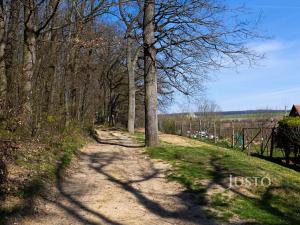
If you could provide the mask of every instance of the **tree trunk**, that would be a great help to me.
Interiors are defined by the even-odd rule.
[[[135,61],[132,57],[132,40],[129,36],[127,46],[127,59],[128,79],[128,87],[129,91],[128,112],[128,129],[129,133],[134,134],[135,124],[135,91],[136,93],[135,84],[135,66],[136,62]]]
[[[154,46],[155,40],[154,34],[155,34],[154,18],[155,12],[155,0],[145,0],[144,7],[144,21],[143,28],[144,50],[144,71],[145,93],[145,142],[147,146],[154,146],[159,144],[158,133],[157,105],[157,88],[156,63],[156,50]]]
[[[32,80],[34,73],[34,67],[36,60],[36,35],[34,31],[35,30],[34,5],[34,0],[29,0],[25,1],[26,5],[24,8],[25,21],[24,40],[24,52],[23,72],[25,81],[24,88],[24,111],[28,124],[32,126],[32,101],[31,103],[32,95]]]
[[[11,11],[9,19],[7,38],[5,52],[5,66],[7,81],[7,90],[9,90],[7,93],[7,105],[9,110],[15,109],[18,104],[18,94],[17,89],[18,72],[16,69],[17,67],[16,62],[17,54],[16,54],[18,42],[18,31],[17,33],[19,15],[20,11],[20,2],[18,1],[11,1],[10,10]]]
[[[69,101],[69,94],[67,86],[64,91],[64,98],[65,114],[65,127],[68,127],[70,123],[70,116]]]
[[[6,86],[7,86],[5,70],[4,54],[5,46],[5,26],[4,9],[3,0],[0,0],[0,101],[4,101],[6,98]]]

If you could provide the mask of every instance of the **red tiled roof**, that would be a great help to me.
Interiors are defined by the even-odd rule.
[[[300,105],[293,105],[293,106],[290,112],[289,116],[300,116]]]
[[[296,110],[296,111],[300,113],[300,105],[294,105],[294,106]]]

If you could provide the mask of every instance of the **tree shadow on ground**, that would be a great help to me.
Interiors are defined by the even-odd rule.
[[[118,138],[100,138],[97,134],[96,132],[90,132],[91,136],[100,144],[104,144],[113,145],[124,147],[131,148],[138,148],[145,147],[145,144],[134,143],[133,145],[132,141],[133,142],[131,138],[127,137],[129,139],[125,140]]]
[[[83,224],[90,225],[96,225],[101,224],[103,223],[98,223],[82,215],[82,213],[89,214],[106,223],[106,224],[117,225],[121,225],[121,223],[114,221],[114,220],[107,217],[96,211],[91,209],[80,201],[76,199],[73,195],[67,192],[64,187],[63,182],[62,170],[58,168],[56,175],[56,187],[59,192],[61,198],[54,200],[47,198],[48,196],[43,197],[45,200],[54,204],[65,211],[79,222]],[[67,202],[72,204],[64,204],[63,201],[64,199]]]
[[[107,167],[124,159],[122,151],[118,152],[101,152],[101,150],[95,153],[89,153],[79,152],[79,156],[86,162],[88,167],[105,177],[108,181],[117,186],[131,195],[151,214],[161,217],[163,222],[164,219],[179,220],[183,224],[193,224],[210,225],[219,224],[219,222],[211,218],[207,219],[207,213],[206,208],[209,204],[205,196],[212,187],[217,184],[227,189],[229,184],[226,181],[230,174],[238,176],[232,173],[227,169],[223,167],[219,157],[212,155],[209,162],[212,168],[211,175],[212,179],[199,190],[194,191],[191,187],[187,186],[187,191],[183,191],[175,196],[184,207],[176,211],[166,208],[158,201],[147,196],[142,190],[136,188],[135,184],[152,180],[153,179],[160,179],[161,171],[157,169],[151,164],[149,171],[142,171],[144,174],[137,179],[124,180],[117,177],[110,173]],[[60,197],[53,199],[47,195],[43,195],[43,199],[55,205],[66,212],[71,217],[75,219],[78,223],[90,225],[104,224],[121,225],[122,223],[117,221],[113,218],[109,218],[96,210],[92,209],[85,203],[77,198],[75,194],[70,193],[65,187],[65,181],[62,172],[63,167],[60,163],[57,168],[56,179],[56,188]],[[273,196],[272,191],[286,188],[280,186],[278,187],[270,186],[265,192],[262,197],[257,203],[261,209],[286,220],[290,221],[290,224],[300,224],[297,219],[291,218],[278,209],[272,206],[271,201]],[[10,212],[0,211],[0,218],[13,217],[21,213],[23,215],[33,215],[33,196],[28,194],[27,199],[22,207],[14,209]],[[238,190],[232,189],[232,191],[238,196],[256,201],[253,197],[246,195]],[[233,224],[237,225],[240,224],[260,224],[257,222],[238,222]],[[169,195],[160,192],[161,198],[165,198]],[[30,193],[31,188],[37,188],[33,186],[26,192]],[[125,151],[130,151],[129,146],[128,149],[122,149]],[[118,140],[121,147],[123,142]],[[97,222],[90,217],[96,218]],[[201,198],[201,203],[198,202]],[[105,145],[100,146],[105,147]]]
[[[134,187],[134,184],[141,182],[148,181],[152,179],[159,179],[160,171],[152,167],[143,177],[139,179],[133,180],[124,181],[114,176],[105,170],[106,167],[114,162],[116,156],[112,154],[110,157],[107,153],[105,157],[103,157],[101,152],[87,155],[90,160],[89,167],[93,169],[99,173],[105,176],[107,180],[117,185],[123,190],[129,193],[137,199],[139,203],[143,205],[147,209],[149,213],[153,214],[165,219],[175,219],[179,220],[183,223],[210,225],[217,224],[215,221],[207,219],[205,215],[206,213],[202,207],[196,204],[192,201],[196,197],[194,193],[188,191],[179,193],[176,197],[180,200],[181,203],[185,206],[183,210],[174,211],[167,209],[163,206],[157,201],[148,197],[140,190]],[[161,196],[162,198],[167,197],[167,193],[166,195]]]
[[[230,191],[234,193],[236,197],[241,197],[247,200],[253,201],[258,208],[279,218],[285,221],[288,221],[288,224],[294,225],[295,224],[300,224],[300,220],[290,216],[276,207],[272,206],[272,199],[277,197],[271,192],[278,190],[279,191],[288,191],[294,188],[292,188],[284,185],[278,186],[271,185],[266,188],[260,199],[255,198],[257,197],[247,195],[238,188],[230,188],[228,179],[230,175],[235,176],[239,176],[239,174],[236,174],[223,167],[219,157],[211,155],[210,164],[213,169],[211,173],[213,178],[209,184],[205,188],[207,192],[215,184],[219,185],[225,189]],[[256,222],[244,222],[241,224],[263,224],[258,221]],[[232,223],[237,225],[242,223]],[[269,223],[263,223],[266,225]]]
[[[283,157],[275,157],[271,158],[268,156],[263,156],[257,153],[256,153],[251,154],[251,155],[264,160],[269,161],[273,163],[275,163],[281,166],[288,167],[286,168],[292,169],[298,172],[300,172],[300,163],[294,163],[298,160],[293,157],[290,157],[290,161],[293,162],[289,164],[285,163],[285,158]]]
[[[20,217],[29,216],[35,215],[34,214],[35,204],[35,199],[39,194],[42,191],[43,187],[40,181],[38,180],[32,180],[26,185],[24,187],[20,192],[21,196],[19,196],[21,202],[11,207],[0,207],[0,224],[3,225],[10,224],[14,224],[14,220],[15,220]],[[4,197],[9,198],[11,196],[6,196]],[[2,201],[6,201],[3,197]]]
[[[151,214],[161,217],[163,223],[165,219],[178,220],[182,224],[191,224],[212,225],[219,224],[211,218],[208,219],[204,207],[206,205],[200,205],[195,202],[196,198],[199,193],[193,193],[189,191],[184,191],[175,196],[171,196],[172,198],[176,198],[184,207],[182,209],[174,211],[166,208],[160,202],[146,196],[147,194],[133,186],[138,183],[150,181],[153,179],[161,179],[161,171],[157,169],[150,162],[150,167],[149,171],[145,171],[141,168],[143,175],[138,177],[137,179],[123,180],[114,176],[107,171],[106,167],[115,163],[116,164],[123,160],[125,156],[122,155],[122,151],[118,152],[100,152],[87,154],[89,153],[80,152],[79,157],[87,162],[87,166],[103,176],[111,183],[119,187],[131,195]],[[57,178],[56,187],[61,197],[56,200],[51,200],[46,197],[45,199],[62,209],[75,219],[79,223],[91,225],[102,224],[120,225],[121,223],[98,212],[90,208],[76,197],[75,195],[64,189],[64,179],[58,171]],[[162,199],[168,198],[170,195],[163,193],[159,193]],[[97,218],[97,222],[88,218],[91,216]]]

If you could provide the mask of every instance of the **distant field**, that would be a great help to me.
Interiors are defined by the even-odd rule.
[[[246,110],[244,111],[231,111],[217,112],[217,114],[222,118],[220,119],[227,120],[246,119],[260,119],[269,118],[273,117],[278,118],[285,116],[286,112],[283,110]],[[172,114],[160,114],[159,117],[162,118],[166,117],[169,118],[180,117],[187,116],[191,113],[174,113]],[[195,112],[194,115],[197,116],[201,115],[201,112]]]
[[[285,116],[285,112],[275,112],[271,113],[252,113],[230,114],[224,114],[220,116],[224,119],[229,119],[227,120],[234,119],[260,119],[274,117],[279,118]]]

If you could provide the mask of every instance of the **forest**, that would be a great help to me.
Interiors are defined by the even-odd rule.
[[[253,28],[256,24],[234,18],[237,14],[242,13],[242,9],[231,9],[215,1],[150,1],[149,17],[142,1],[69,1],[50,0],[7,1],[1,0],[1,31],[0,35],[1,45],[1,123],[8,130],[22,130],[27,134],[34,136],[48,127],[48,120],[58,128],[66,127],[72,122],[79,124],[93,124],[95,121],[113,126],[119,124],[127,127],[129,132],[133,133],[136,119],[143,125],[144,117],[146,127],[155,126],[145,130],[151,135],[157,133],[157,115],[157,107],[165,107],[176,90],[188,95],[200,91],[210,70],[245,62],[249,63],[260,57],[245,46],[247,41],[260,36]]]

